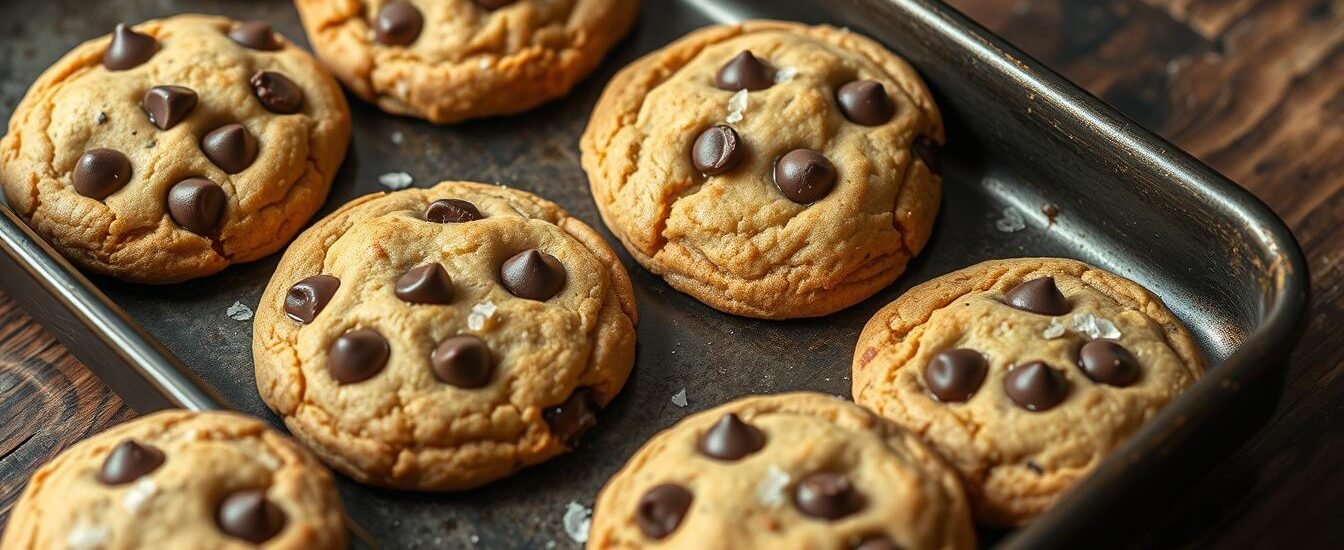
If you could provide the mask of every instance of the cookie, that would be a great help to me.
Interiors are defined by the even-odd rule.
[[[412,116],[443,124],[478,118],[522,112],[564,95],[597,66],[604,55],[629,29],[639,9],[638,0],[294,0],[314,50],[351,91],[389,113]]]
[[[697,31],[623,69],[606,88],[581,139],[582,162],[603,219],[637,261],[676,288],[721,311],[751,317],[775,319],[826,315],[861,301],[894,281],[926,243],[939,205],[941,183],[935,157],[944,134],[940,114],[923,82],[907,63],[872,40],[839,28],[756,21]]]
[[[976,547],[969,508],[956,474],[912,435],[856,405],[831,396],[810,392],[744,398],[687,418],[650,439],[604,487],[596,500],[588,549],[645,548],[730,549],[823,548],[876,550],[885,549],[967,549]]]
[[[252,548],[261,545],[269,549],[329,549],[346,547],[346,530],[340,501],[330,473],[309,453],[259,420],[234,413],[173,411],[160,412],[117,426],[67,449],[35,473],[10,517],[0,548],[13,549],[106,549]]]
[[[593,230],[557,206],[528,193],[485,184],[446,182],[431,188],[372,195],[352,201],[305,231],[286,252],[259,303],[254,326],[254,357],[259,393],[296,436],[337,469],[366,484],[413,490],[459,490],[479,486],[571,449],[596,422],[596,414],[622,387],[633,365],[636,311],[630,280],[614,253]]]
[[[322,205],[350,137],[349,111],[338,85],[312,57],[259,22],[242,23],[212,16],[184,15],[130,26],[118,25],[113,35],[85,42],[57,62],[38,79],[13,113],[7,134],[0,142],[0,180],[9,205],[39,234],[73,262],[85,269],[135,282],[170,283],[213,274],[234,263],[253,261],[279,250]]]
[[[1049,258],[1028,258],[984,262],[918,285],[877,313],[867,324],[857,344],[853,365],[853,393],[855,401],[919,434],[962,474],[980,522],[997,525],[1022,524],[1047,508],[1145,422],[1203,374],[1205,367],[1187,329],[1153,294],[1131,281],[1078,261]]]

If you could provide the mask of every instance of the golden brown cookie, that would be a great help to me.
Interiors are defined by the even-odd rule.
[[[66,549],[101,550],[212,548],[321,549],[345,548],[346,531],[340,502],[330,473],[304,449],[258,420],[234,413],[171,410],[146,416],[111,429],[69,448],[35,473],[10,517],[1,547],[10,550]]]
[[[522,191],[475,183],[446,182],[430,188],[371,195],[350,202],[303,233],[287,251],[261,299],[254,326],[254,356],[259,393],[296,436],[337,469],[364,483],[415,490],[461,490],[481,485],[567,451],[596,421],[596,412],[618,393],[633,366],[636,312],[630,280],[613,252],[593,230],[551,202]]]
[[[9,205],[39,234],[80,267],[135,282],[168,283],[214,274],[231,264],[259,259],[280,249],[322,204],[350,138],[349,110],[338,85],[312,57],[261,23],[240,23],[216,16],[185,15],[117,28],[113,35],[85,42],[57,62],[35,82],[13,114],[7,135],[0,142],[0,179]]]
[[[998,525],[1022,524],[1044,510],[1164,406],[1204,373],[1204,364],[1186,328],[1154,295],[1135,283],[1082,262],[1050,258],[1025,258],[981,263],[921,284],[878,312],[866,326],[858,342],[853,363],[854,400],[917,433],[960,471],[981,522]]]
[[[825,548],[830,549],[967,549],[975,547],[969,508],[956,474],[915,437],[860,407],[835,397],[812,392],[748,397],[687,418],[649,440],[605,486],[597,498],[588,549],[648,548],[729,549]]]
[[[758,318],[795,318],[829,314],[863,300],[895,280],[926,243],[939,205],[941,180],[937,174],[936,147],[944,139],[941,117],[925,85],[907,63],[874,41],[842,29],[779,22],[757,21],[697,31],[623,69],[608,85],[581,140],[582,161],[603,219],[636,260],[674,287],[721,311]]]
[[[412,116],[443,124],[470,119],[522,112],[568,93],[574,84],[593,70],[608,50],[630,27],[638,11],[639,0],[294,0],[310,40],[319,56],[354,93],[390,113]]]

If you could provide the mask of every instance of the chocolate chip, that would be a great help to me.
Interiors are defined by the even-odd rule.
[[[396,1],[384,5],[379,11],[375,25],[375,36],[378,42],[389,45],[405,46],[415,42],[423,29],[423,16],[417,8],[408,2],[402,1]]]
[[[135,480],[157,469],[165,460],[164,454],[159,450],[153,447],[141,445],[132,439],[125,439],[112,449],[104,461],[96,477],[101,482],[107,485],[121,485]]]
[[[856,550],[901,550],[900,546],[886,536],[879,535],[871,537],[865,539],[857,545],[853,547]]]
[[[536,249],[530,249],[515,255],[504,262],[500,270],[501,283],[513,294],[518,297],[540,301],[548,300],[564,288],[567,278],[565,267],[557,258]]]
[[[100,110],[96,115],[95,120],[98,125],[103,125],[108,121],[108,117],[106,113]]]
[[[406,302],[426,304],[448,304],[453,300],[454,290],[452,280],[444,268],[438,263],[431,263],[411,269],[396,280],[394,292],[396,296]]]
[[[720,68],[715,77],[715,84],[717,88],[729,91],[738,91],[744,89],[751,91],[767,89],[774,84],[774,70],[767,64],[755,56],[749,51],[744,50]]]
[[[484,217],[474,204],[464,200],[454,199],[440,199],[431,203],[425,213],[425,220],[436,223],[463,223],[478,220]]]
[[[1005,294],[1008,304],[1017,309],[1043,315],[1058,316],[1069,312],[1070,308],[1067,300],[1058,288],[1053,277],[1048,276],[1030,280],[1022,283],[1010,290]]]
[[[248,21],[238,23],[229,31],[228,36],[237,43],[250,49],[272,51],[281,49],[282,45],[268,23],[260,21]]]
[[[925,164],[929,171],[935,174],[940,173],[940,152],[941,146],[929,137],[921,135],[916,138],[912,145],[912,149],[916,156]]]
[[[1096,382],[1118,387],[1125,387],[1131,385],[1138,379],[1140,372],[1138,361],[1129,351],[1116,342],[1108,340],[1094,340],[1083,345],[1079,354],[1078,365],[1090,379]]]
[[[1039,475],[1043,475],[1044,471],[1042,467],[1033,461],[1029,460],[1025,462],[1025,467],[1034,473],[1034,474]]]
[[[486,9],[491,10],[497,9],[506,6],[515,2],[517,0],[476,0],[477,4]]]
[[[692,156],[693,165],[703,174],[707,176],[722,174],[736,167],[742,159],[743,155],[739,145],[739,136],[732,127],[720,124],[711,127],[705,130],[698,136],[693,145]]]
[[[271,71],[258,71],[249,80],[256,96],[265,109],[278,114],[292,114],[299,111],[303,102],[303,91],[295,82],[282,74]]]
[[[150,122],[161,130],[168,130],[184,119],[197,103],[198,97],[194,91],[188,88],[180,86],[157,86],[148,90],[142,98],[142,108],[147,114]]]
[[[559,439],[569,448],[574,448],[581,436],[596,425],[596,415],[599,405],[594,392],[589,388],[584,387],[575,390],[563,403],[546,408],[543,412],[543,418],[548,425],[553,435]]]
[[[108,70],[119,71],[130,69],[140,65],[151,58],[159,49],[159,43],[153,37],[136,32],[122,22],[116,25],[111,43],[102,58],[102,63]]]
[[[742,421],[736,414],[728,413],[698,439],[697,446],[701,453],[714,458],[731,461],[738,460],[763,448],[765,441],[764,433],[759,429]]]
[[[961,348],[942,351],[936,354],[925,368],[924,375],[925,384],[939,401],[948,402],[965,402],[981,387],[988,370],[987,361],[982,354],[972,349]]]
[[[291,286],[286,295],[284,302],[284,308],[288,317],[294,321],[306,324],[311,323],[330,301],[340,286],[340,280],[336,277],[330,275],[320,274],[305,278]]]
[[[692,503],[693,495],[689,490],[679,485],[670,483],[655,486],[642,495],[638,503],[636,513],[636,522],[642,532],[650,538],[657,540],[663,539],[677,529]]]
[[[858,494],[845,474],[821,472],[809,475],[801,480],[795,491],[794,501],[799,510],[805,514],[814,517],[833,520],[846,516],[858,510],[861,504]]]
[[[379,373],[384,367],[390,355],[390,350],[387,340],[376,331],[369,329],[354,329],[346,332],[336,339],[329,350],[328,369],[333,378],[340,384],[349,384],[364,381]]]
[[[1013,402],[1025,409],[1038,412],[1048,410],[1059,404],[1067,397],[1069,390],[1068,381],[1062,373],[1040,361],[1017,366],[1004,377],[1003,385],[1005,392]]]
[[[782,156],[775,164],[773,173],[775,184],[788,199],[799,204],[809,204],[826,196],[834,186],[836,175],[833,165],[819,152],[808,149],[796,149]]]
[[[442,382],[455,386],[469,389],[483,387],[490,381],[493,368],[493,362],[491,352],[485,341],[473,335],[458,335],[445,340],[437,346],[431,355],[431,366],[436,378]]]
[[[122,188],[129,180],[131,173],[131,165],[129,159],[119,151],[103,148],[87,150],[77,161],[72,174],[73,187],[79,194],[99,200],[104,199]]]
[[[226,199],[226,195],[222,187],[212,181],[202,178],[190,178],[173,185],[169,190],[167,204],[169,213],[173,220],[184,228],[199,235],[210,235],[215,231],[223,217]]]
[[[229,174],[237,174],[247,168],[255,159],[258,153],[258,144],[256,139],[246,128],[239,124],[229,124],[208,133],[201,141],[201,149],[210,161]]]
[[[262,543],[274,537],[284,528],[286,520],[283,511],[265,496],[265,491],[260,489],[251,489],[234,492],[223,499],[218,508],[216,518],[220,530],[226,534],[257,544]]]
[[[877,126],[888,122],[894,114],[895,106],[881,83],[871,80],[857,80],[841,86],[837,92],[836,98],[841,110],[847,119],[857,124],[868,126]]]

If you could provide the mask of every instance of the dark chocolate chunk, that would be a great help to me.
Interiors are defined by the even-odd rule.
[[[163,452],[153,447],[142,445],[131,439],[125,439],[112,449],[104,461],[96,477],[101,483],[109,485],[119,485],[131,482],[153,471],[163,464],[166,458]]]
[[[845,474],[826,472],[819,472],[808,475],[800,481],[795,491],[794,500],[795,504],[800,511],[809,516],[831,520],[837,519],[856,512],[861,506],[860,497]]]
[[[111,43],[102,58],[102,63],[108,70],[119,71],[130,69],[140,65],[151,58],[158,51],[160,46],[157,40],[150,36],[136,32],[122,22],[116,25]]]
[[[403,1],[394,1],[383,6],[379,11],[375,25],[375,39],[382,44],[400,46],[410,45],[415,42],[423,30],[424,18],[420,11],[411,3]]]
[[[941,146],[929,137],[921,135],[916,138],[912,145],[912,149],[914,153],[927,167],[929,171],[935,174],[940,174],[940,152]]]
[[[1041,362],[1037,361],[1015,367],[1004,377],[1003,386],[1005,392],[1012,401],[1024,409],[1038,412],[1051,409],[1063,401],[1069,393],[1069,384],[1063,373]]]
[[[569,448],[575,447],[582,435],[596,425],[596,413],[600,407],[595,394],[592,389],[584,387],[575,390],[563,403],[546,408],[543,412],[543,418],[548,425],[553,435],[559,439]]]
[[[302,89],[292,80],[280,73],[271,71],[258,71],[249,80],[256,96],[265,109],[278,114],[292,114],[297,112],[301,109],[304,95]]]
[[[1053,277],[1046,276],[1026,281],[1009,290],[1005,295],[1008,304],[1017,309],[1043,315],[1058,316],[1070,312],[1068,301],[1058,288]]]
[[[925,368],[924,375],[925,384],[939,401],[948,402],[965,402],[982,386],[988,370],[988,363],[982,354],[972,349],[960,348],[942,351],[936,354]]]
[[[428,304],[447,304],[452,301],[454,294],[454,288],[451,278],[440,263],[431,263],[411,269],[396,280],[394,291],[396,296],[406,302]]]
[[[209,235],[214,233],[223,218],[227,197],[222,187],[212,181],[202,178],[190,178],[173,185],[169,190],[167,202],[168,211],[173,220],[184,228],[199,235]]]
[[[340,280],[336,277],[330,275],[321,274],[308,277],[296,283],[288,290],[284,302],[284,308],[288,317],[294,321],[306,324],[311,323],[330,301],[340,286]]]
[[[228,174],[237,174],[250,166],[257,156],[259,147],[256,139],[246,128],[239,124],[228,124],[210,132],[201,140],[201,149],[209,160]]]
[[[739,164],[743,157],[738,134],[730,126],[719,124],[705,130],[698,136],[693,145],[692,156],[693,165],[703,174],[707,176],[719,175],[733,169]]]
[[[776,162],[773,171],[775,184],[788,199],[799,204],[809,204],[826,196],[835,186],[836,172],[829,160],[819,152],[808,149],[796,149],[786,154]]]
[[[198,96],[193,90],[180,86],[157,86],[148,90],[142,98],[142,107],[148,116],[150,122],[161,130],[168,130],[183,120],[196,105],[198,101]]]
[[[507,290],[518,297],[540,301],[545,301],[557,294],[565,287],[567,276],[564,265],[555,257],[535,249],[530,249],[515,255],[504,262],[500,270],[501,281]]]
[[[856,550],[901,550],[901,547],[889,538],[881,535],[870,537],[865,539],[857,545],[853,547]]]
[[[282,44],[273,31],[272,27],[268,23],[260,21],[238,22],[227,34],[235,42],[250,49],[272,51],[281,49]]]
[[[72,174],[72,182],[75,190],[80,194],[98,200],[102,200],[119,190],[128,183],[131,173],[131,162],[122,152],[104,148],[95,148],[85,152],[77,161]]]
[[[759,429],[742,421],[736,414],[729,413],[724,416],[699,438],[697,447],[701,453],[714,458],[731,461],[738,460],[763,448],[765,441],[764,433]]]
[[[439,199],[431,203],[425,211],[425,220],[436,223],[463,223],[478,220],[484,217],[474,204],[464,200],[454,199]]]
[[[447,339],[438,345],[431,355],[431,367],[437,379],[442,382],[462,388],[470,389],[483,387],[489,383],[493,369],[493,361],[490,349],[485,341],[473,335],[459,335]]]
[[[655,486],[642,495],[638,503],[636,513],[636,522],[642,532],[651,539],[659,540],[666,537],[677,529],[692,503],[693,495],[688,489],[679,485],[669,483]]]
[[[340,384],[357,383],[366,380],[379,373],[384,367],[390,355],[390,348],[387,340],[374,330],[368,329],[354,329],[346,332],[335,340],[329,351],[328,368],[331,375]]]
[[[264,489],[251,489],[234,492],[223,499],[218,507],[216,518],[220,530],[226,534],[257,544],[263,543],[278,534],[285,527],[286,519],[283,511],[266,497]]]
[[[895,113],[895,106],[882,84],[872,80],[859,80],[845,84],[837,91],[836,98],[842,112],[851,122],[866,126],[877,126],[888,122]]]
[[[1090,379],[1096,382],[1118,387],[1126,387],[1137,381],[1140,371],[1137,359],[1126,349],[1117,342],[1109,340],[1094,340],[1082,345],[1079,354],[1078,365]]]
[[[491,10],[497,9],[506,6],[515,2],[517,0],[476,0],[477,4],[486,9]]]
[[[751,91],[762,90],[771,87],[774,83],[774,70],[767,64],[755,56],[749,51],[744,50],[720,68],[715,77],[715,84],[717,88],[729,91],[738,91],[744,89]]]

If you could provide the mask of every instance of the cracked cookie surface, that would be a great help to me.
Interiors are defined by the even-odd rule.
[[[780,22],[756,21],[697,31],[623,69],[606,88],[581,139],[582,162],[603,219],[642,266],[664,277],[670,285],[719,310],[757,318],[792,318],[824,315],[855,304],[893,282],[927,242],[940,200],[941,179],[936,172],[936,147],[944,139],[940,114],[923,82],[907,63],[872,40],[841,29]]]
[[[371,195],[351,201],[304,232],[286,252],[261,299],[254,327],[254,356],[259,393],[293,432],[333,467],[364,483],[414,490],[461,490],[481,485],[562,453],[596,422],[595,412],[618,393],[633,366],[636,312],[630,280],[614,253],[592,229],[549,202],[522,191],[475,183],[446,182],[430,188]]]
[[[919,434],[961,473],[981,522],[999,525],[1022,524],[1047,508],[1157,412],[1203,374],[1205,366],[1185,326],[1152,293],[1131,281],[1081,262],[1050,257],[989,261],[939,277],[915,287],[878,312],[868,323],[859,339],[853,362],[853,392],[855,401]]]
[[[213,274],[231,264],[256,260],[281,248],[320,207],[345,153],[350,134],[349,110],[338,85],[311,56],[266,27],[211,16],[185,15],[142,23],[84,43],[58,61],[35,82],[13,114],[7,135],[0,142],[0,179],[9,205],[40,235],[80,267],[135,282],[169,283]]]
[[[317,54],[355,94],[391,113],[412,116],[443,124],[470,119],[521,112],[563,95],[596,67],[607,51],[628,31],[638,12],[638,0],[294,0]]]
[[[64,451],[34,474],[9,520],[1,546],[7,549],[96,548],[104,550],[206,548],[330,549],[346,547],[346,529],[340,501],[330,474],[310,453],[259,420],[234,413],[171,410],[143,417],[110,429]]]

